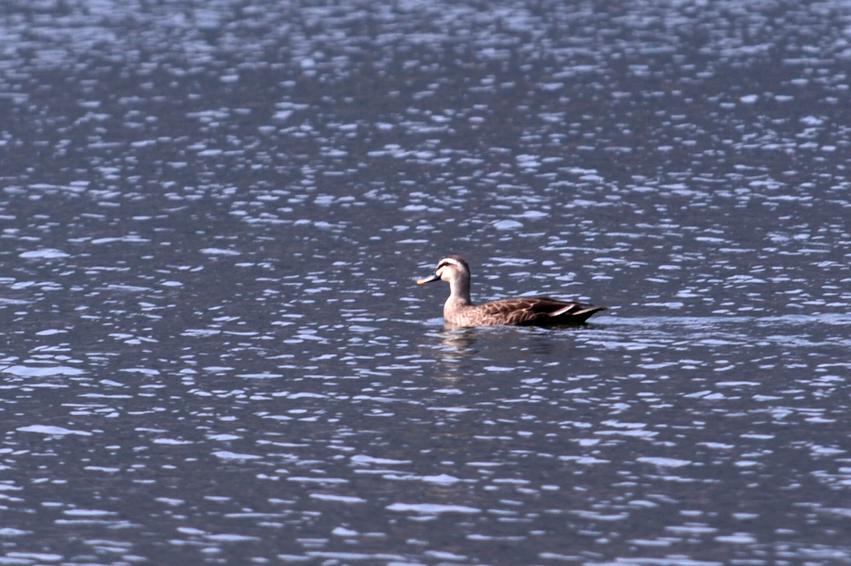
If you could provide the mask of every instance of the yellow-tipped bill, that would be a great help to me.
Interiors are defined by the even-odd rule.
[[[432,282],[440,280],[439,276],[435,274],[431,275],[431,276],[417,280],[416,283],[421,286],[426,284]]]

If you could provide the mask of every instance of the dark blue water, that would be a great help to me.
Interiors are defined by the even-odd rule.
[[[550,564],[757,565],[851,563],[851,402],[851,245],[849,196],[851,8],[847,2],[348,2],[9,1],[0,8],[0,423],[0,564]],[[440,317],[446,286],[414,286],[447,253],[462,253],[472,265],[474,300],[539,293],[609,306],[586,327],[553,330],[505,328],[445,330]]]

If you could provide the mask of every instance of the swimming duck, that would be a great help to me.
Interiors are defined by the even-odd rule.
[[[470,297],[470,284],[471,274],[468,262],[459,255],[449,255],[439,261],[433,275],[418,280],[417,284],[421,286],[431,282],[442,280],[450,284],[450,295],[444,305],[444,319],[449,325],[465,327],[501,325],[540,325],[577,324],[584,323],[589,317],[605,308],[577,302],[556,300],[548,297],[526,297],[500,300],[474,305]]]

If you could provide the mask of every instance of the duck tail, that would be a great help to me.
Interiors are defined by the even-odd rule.
[[[550,316],[556,320],[560,319],[565,322],[575,322],[580,323],[584,322],[593,315],[605,309],[606,307],[589,305],[582,305],[574,303],[550,313]]]

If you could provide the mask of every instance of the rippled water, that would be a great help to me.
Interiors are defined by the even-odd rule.
[[[0,21],[0,314],[4,329],[0,361],[4,432],[0,446],[0,564],[263,563],[524,564],[818,564],[851,562],[851,458],[848,439],[851,332],[851,201],[849,197],[851,10],[847,2],[402,2],[285,3],[256,0],[160,1],[5,2]],[[413,286],[443,254],[464,253],[474,268],[474,296],[485,299],[537,292],[610,306],[583,328],[444,330],[439,316],[446,288]]]

